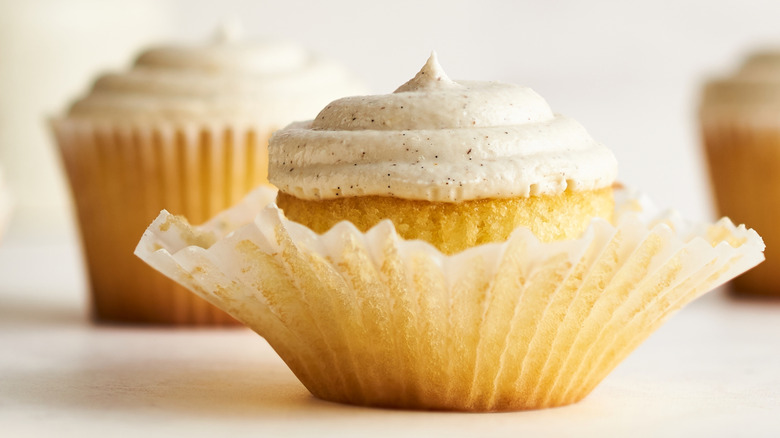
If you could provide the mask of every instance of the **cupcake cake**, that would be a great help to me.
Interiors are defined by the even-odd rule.
[[[201,223],[236,202],[259,184],[267,183],[267,141],[273,131],[293,121],[306,118],[336,96],[363,91],[342,67],[285,42],[255,42],[239,40],[234,32],[226,32],[210,44],[158,46],[142,52],[129,71],[101,75],[86,95],[75,101],[65,115],[53,121],[53,128],[71,186],[87,262],[92,293],[92,313],[98,321],[173,324],[232,324],[233,319],[147,267],[132,255],[137,236],[163,207]]]
[[[450,81],[432,56],[417,76],[390,95],[347,98],[330,103],[311,121],[291,124],[271,137],[269,175],[278,190],[262,187],[200,227],[192,227],[182,218],[164,212],[150,225],[135,251],[142,259],[263,335],[312,394],[326,400],[369,406],[485,412],[543,408],[573,403],[585,397],[607,374],[670,315],[691,300],[762,261],[763,242],[755,232],[724,219],[714,224],[693,224],[672,213],[658,213],[647,199],[615,185],[616,167],[613,155],[573,120],[553,113],[544,100],[528,88],[493,82]]]
[[[700,118],[703,142],[718,212],[740,222],[748,223],[759,231],[768,245],[766,263],[734,279],[734,292],[741,293],[780,296],[780,251],[780,230],[777,226],[780,218],[780,179],[774,167],[780,162],[780,51],[767,51],[751,54],[734,74],[709,81],[704,87],[700,105]]]

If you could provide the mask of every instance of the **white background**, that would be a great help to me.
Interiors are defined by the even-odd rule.
[[[388,93],[415,73],[435,48],[446,71],[455,79],[499,80],[528,85],[544,96],[555,110],[579,120],[595,138],[611,148],[619,159],[621,180],[650,194],[660,206],[677,208],[692,218],[708,218],[712,215],[707,178],[701,159],[695,113],[700,84],[708,75],[730,71],[746,51],[758,46],[780,46],[780,2],[721,0],[631,2],[623,1],[466,1],[462,0],[369,2],[353,0],[315,1],[160,1],[38,0],[0,3],[0,161],[17,197],[17,233],[51,236],[72,235],[67,187],[46,127],[46,118],[61,113],[73,98],[85,91],[99,71],[126,68],[140,49],[152,43],[174,41],[195,42],[208,39],[223,20],[240,20],[248,36],[287,38],[344,63],[378,93]]]

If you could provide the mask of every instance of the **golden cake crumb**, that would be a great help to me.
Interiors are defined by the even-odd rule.
[[[520,226],[528,227],[542,242],[576,238],[586,229],[592,218],[599,217],[610,220],[614,207],[612,187],[590,191],[568,191],[560,194],[500,199],[483,199],[456,203],[421,201],[378,196],[351,197],[328,200],[305,200],[280,192],[277,199],[277,204],[289,219],[300,223],[319,233],[323,233],[342,220],[351,221],[360,231],[366,231],[383,219],[390,219],[401,237],[408,239],[419,239],[431,243],[444,253],[452,254],[476,245],[506,240],[514,229]]]

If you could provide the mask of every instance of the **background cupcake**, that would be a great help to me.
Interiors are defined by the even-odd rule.
[[[780,51],[765,51],[751,54],[734,74],[708,82],[703,91],[700,112],[703,142],[719,214],[728,216],[738,223],[748,223],[760,233],[767,244],[766,262],[734,279],[735,292],[780,296],[780,178],[777,169],[780,159]]]
[[[53,127],[73,193],[87,261],[92,292],[93,315],[97,320],[181,324],[230,324],[232,319],[145,266],[131,254],[138,234],[163,207],[199,223],[232,204],[258,184],[267,183],[267,140],[273,131],[291,121],[306,117],[336,96],[362,91],[342,68],[287,42],[240,42],[233,31],[226,30],[212,43],[195,46],[161,46],[144,51],[129,71],[100,76],[88,94],[75,102],[64,116],[53,121]]]

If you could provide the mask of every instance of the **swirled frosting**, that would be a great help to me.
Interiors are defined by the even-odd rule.
[[[392,94],[343,98],[328,105],[311,121],[294,123],[275,133],[270,142],[269,180],[283,192],[305,199],[330,199],[347,196],[375,195],[443,202],[561,193],[566,190],[589,190],[611,185],[616,176],[616,161],[610,151],[592,139],[581,125],[574,120],[554,114],[545,100],[529,88],[498,82],[453,81],[443,72],[433,53],[420,72]]]
[[[706,84],[702,97],[702,109],[724,109],[757,106],[761,107],[772,106],[780,108],[780,51],[763,51],[754,53],[745,59],[737,71],[730,76],[718,78],[710,81]]]
[[[272,41],[242,41],[233,34],[227,33],[210,43],[196,46],[165,46],[152,48],[141,53],[129,71],[105,74],[98,78],[88,94],[74,103],[68,112],[71,117],[108,118],[113,120],[176,121],[216,121],[225,120],[283,126],[294,120],[305,119],[329,101],[346,93],[363,93],[363,87],[339,65],[321,58],[291,43]]]

